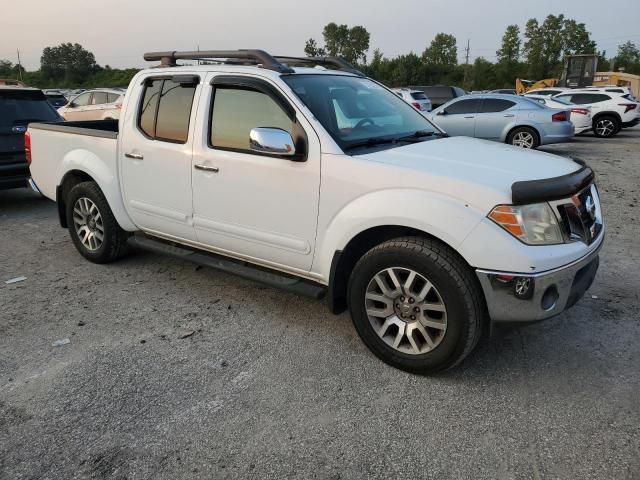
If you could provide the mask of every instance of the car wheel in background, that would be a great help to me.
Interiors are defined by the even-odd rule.
[[[78,251],[86,258],[95,263],[106,263],[114,261],[127,253],[128,247],[127,238],[131,235],[120,227],[111,210],[106,199],[98,186],[95,182],[82,182],[72,188],[65,200],[67,225],[73,242]]]
[[[406,237],[387,241],[373,248],[358,261],[349,279],[348,292],[349,307],[355,328],[364,342],[374,354],[387,363],[397,368],[414,373],[425,374],[453,367],[470,353],[479,340],[484,309],[478,284],[469,267],[447,246],[435,240],[418,237]]]
[[[537,148],[540,144],[538,133],[532,128],[528,127],[518,127],[511,131],[508,136],[506,143],[523,148],[528,149],[533,149]]]
[[[598,137],[607,138],[611,137],[619,132],[621,128],[621,124],[616,117],[607,115],[602,116],[598,117],[593,121],[593,130],[594,134]]]

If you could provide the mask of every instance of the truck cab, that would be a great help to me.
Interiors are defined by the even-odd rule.
[[[144,55],[147,60],[162,62],[160,67],[141,71],[130,83],[119,121],[69,122],[62,124],[31,124],[27,133],[31,146],[31,173],[39,191],[58,203],[61,224],[69,230],[76,249],[90,261],[101,263],[117,260],[132,247],[144,248],[204,264],[318,298],[326,298],[332,313],[350,310],[354,326],[371,351],[387,363],[412,372],[427,373],[455,366],[473,349],[485,328],[494,322],[530,322],[559,314],[578,300],[594,279],[604,232],[594,175],[589,167],[565,158],[467,138],[448,136],[391,91],[339,59],[276,57],[258,49],[237,51],[161,52]],[[176,66],[180,59],[209,59],[219,63],[199,66]]]

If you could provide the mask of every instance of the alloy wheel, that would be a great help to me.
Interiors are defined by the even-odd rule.
[[[596,133],[601,136],[606,137],[612,136],[616,128],[614,122],[609,119],[602,119],[596,122]]]
[[[414,270],[398,267],[392,267],[379,272],[370,280],[365,293],[365,307],[370,324],[378,336],[390,347],[405,354],[417,355],[429,352],[436,348],[444,338],[447,327],[447,310],[439,292],[429,280]]]
[[[84,246],[90,251],[96,251],[101,247],[104,239],[104,226],[102,217],[95,203],[87,197],[81,197],[75,203],[73,210],[73,220],[76,234]]]
[[[535,144],[535,140],[534,136],[529,132],[523,131],[515,134],[512,141],[512,145],[523,148],[529,149],[533,148],[534,144]]]

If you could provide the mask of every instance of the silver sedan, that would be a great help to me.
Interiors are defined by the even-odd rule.
[[[565,110],[549,108],[533,100],[513,95],[497,94],[483,94],[481,95],[469,95],[456,98],[432,111],[426,117],[452,136],[467,136],[502,142],[525,148],[535,148],[541,145],[568,141],[575,135],[575,130]]]

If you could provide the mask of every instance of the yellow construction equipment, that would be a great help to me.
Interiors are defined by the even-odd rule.
[[[555,87],[559,80],[556,78],[543,79],[538,81],[521,79],[517,78],[516,81],[516,91],[519,96],[531,90],[542,88]]]

